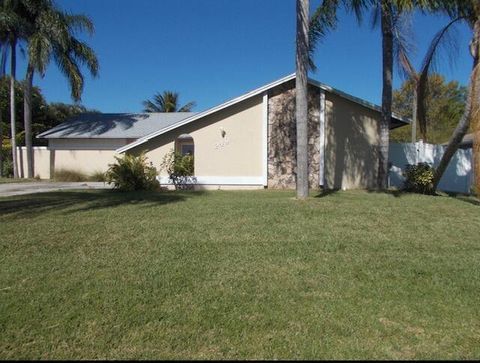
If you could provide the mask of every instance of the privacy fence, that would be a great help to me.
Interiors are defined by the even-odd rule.
[[[401,188],[404,182],[403,172],[407,164],[415,164],[420,162],[424,162],[428,163],[434,167],[438,166],[446,146],[430,144],[420,141],[416,143],[390,143],[389,158],[391,165],[389,176],[389,185]],[[472,155],[472,148],[468,149],[459,149],[455,154],[450,163],[439,184],[439,190],[470,194],[473,180]]]

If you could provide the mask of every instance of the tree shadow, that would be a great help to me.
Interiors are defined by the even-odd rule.
[[[136,192],[121,192],[113,190],[102,190],[98,191],[65,191],[33,194],[11,197],[0,200],[0,216],[20,217],[33,216],[52,211],[62,211],[65,213],[72,213],[110,208],[123,205],[136,204],[143,207],[149,207],[181,202],[204,193],[200,191],[196,192],[176,192],[172,191],[160,192],[134,191]]]
[[[135,123],[148,118],[148,114],[114,114],[92,113],[85,113],[77,116],[43,133],[41,137],[48,137],[54,134],[61,137],[66,137],[74,135],[83,135],[87,134],[98,137],[114,129],[125,130],[132,128]]]
[[[323,198],[336,193],[341,189],[335,188],[337,189],[322,189],[318,194],[313,197],[315,198]]]
[[[368,194],[369,193],[373,193],[382,194],[391,195],[396,198],[404,196],[405,194],[409,194],[410,193],[403,190],[397,189],[388,189],[384,190],[372,189],[367,189]]]
[[[459,201],[467,203],[472,205],[479,206],[480,206],[480,201],[479,199],[472,196],[460,193],[450,192],[445,192],[445,193],[448,197],[453,198]]]

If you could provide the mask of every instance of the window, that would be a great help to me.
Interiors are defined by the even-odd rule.
[[[180,151],[182,155],[194,155],[194,146],[193,142],[191,143],[181,143],[180,147]]]

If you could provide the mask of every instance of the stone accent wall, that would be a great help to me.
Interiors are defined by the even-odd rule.
[[[296,186],[296,136],[295,113],[295,82],[291,81],[275,89],[269,94],[268,114],[268,187],[279,189],[294,189]],[[319,126],[320,90],[315,87],[309,86],[308,92],[309,102],[308,146],[309,158],[309,182],[310,188],[318,188],[319,184],[319,160],[320,156],[319,143]]]

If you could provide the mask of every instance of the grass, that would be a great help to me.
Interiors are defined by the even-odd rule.
[[[105,182],[106,178],[105,177],[105,173],[101,171],[96,171],[89,175],[79,171],[70,169],[59,169],[54,172],[53,180],[59,182],[75,182],[92,181]]]
[[[0,184],[11,183],[18,183],[33,182],[37,182],[41,180],[37,178],[16,178],[18,179],[11,178],[7,178],[1,177],[0,180]]]
[[[290,358],[353,359],[471,359],[480,358],[480,238],[480,203],[477,199],[371,193],[354,191],[320,195],[303,202],[295,201],[291,191],[121,193],[110,191],[66,191],[0,199],[1,248],[0,265],[0,359],[6,359],[139,358],[162,359]]]

